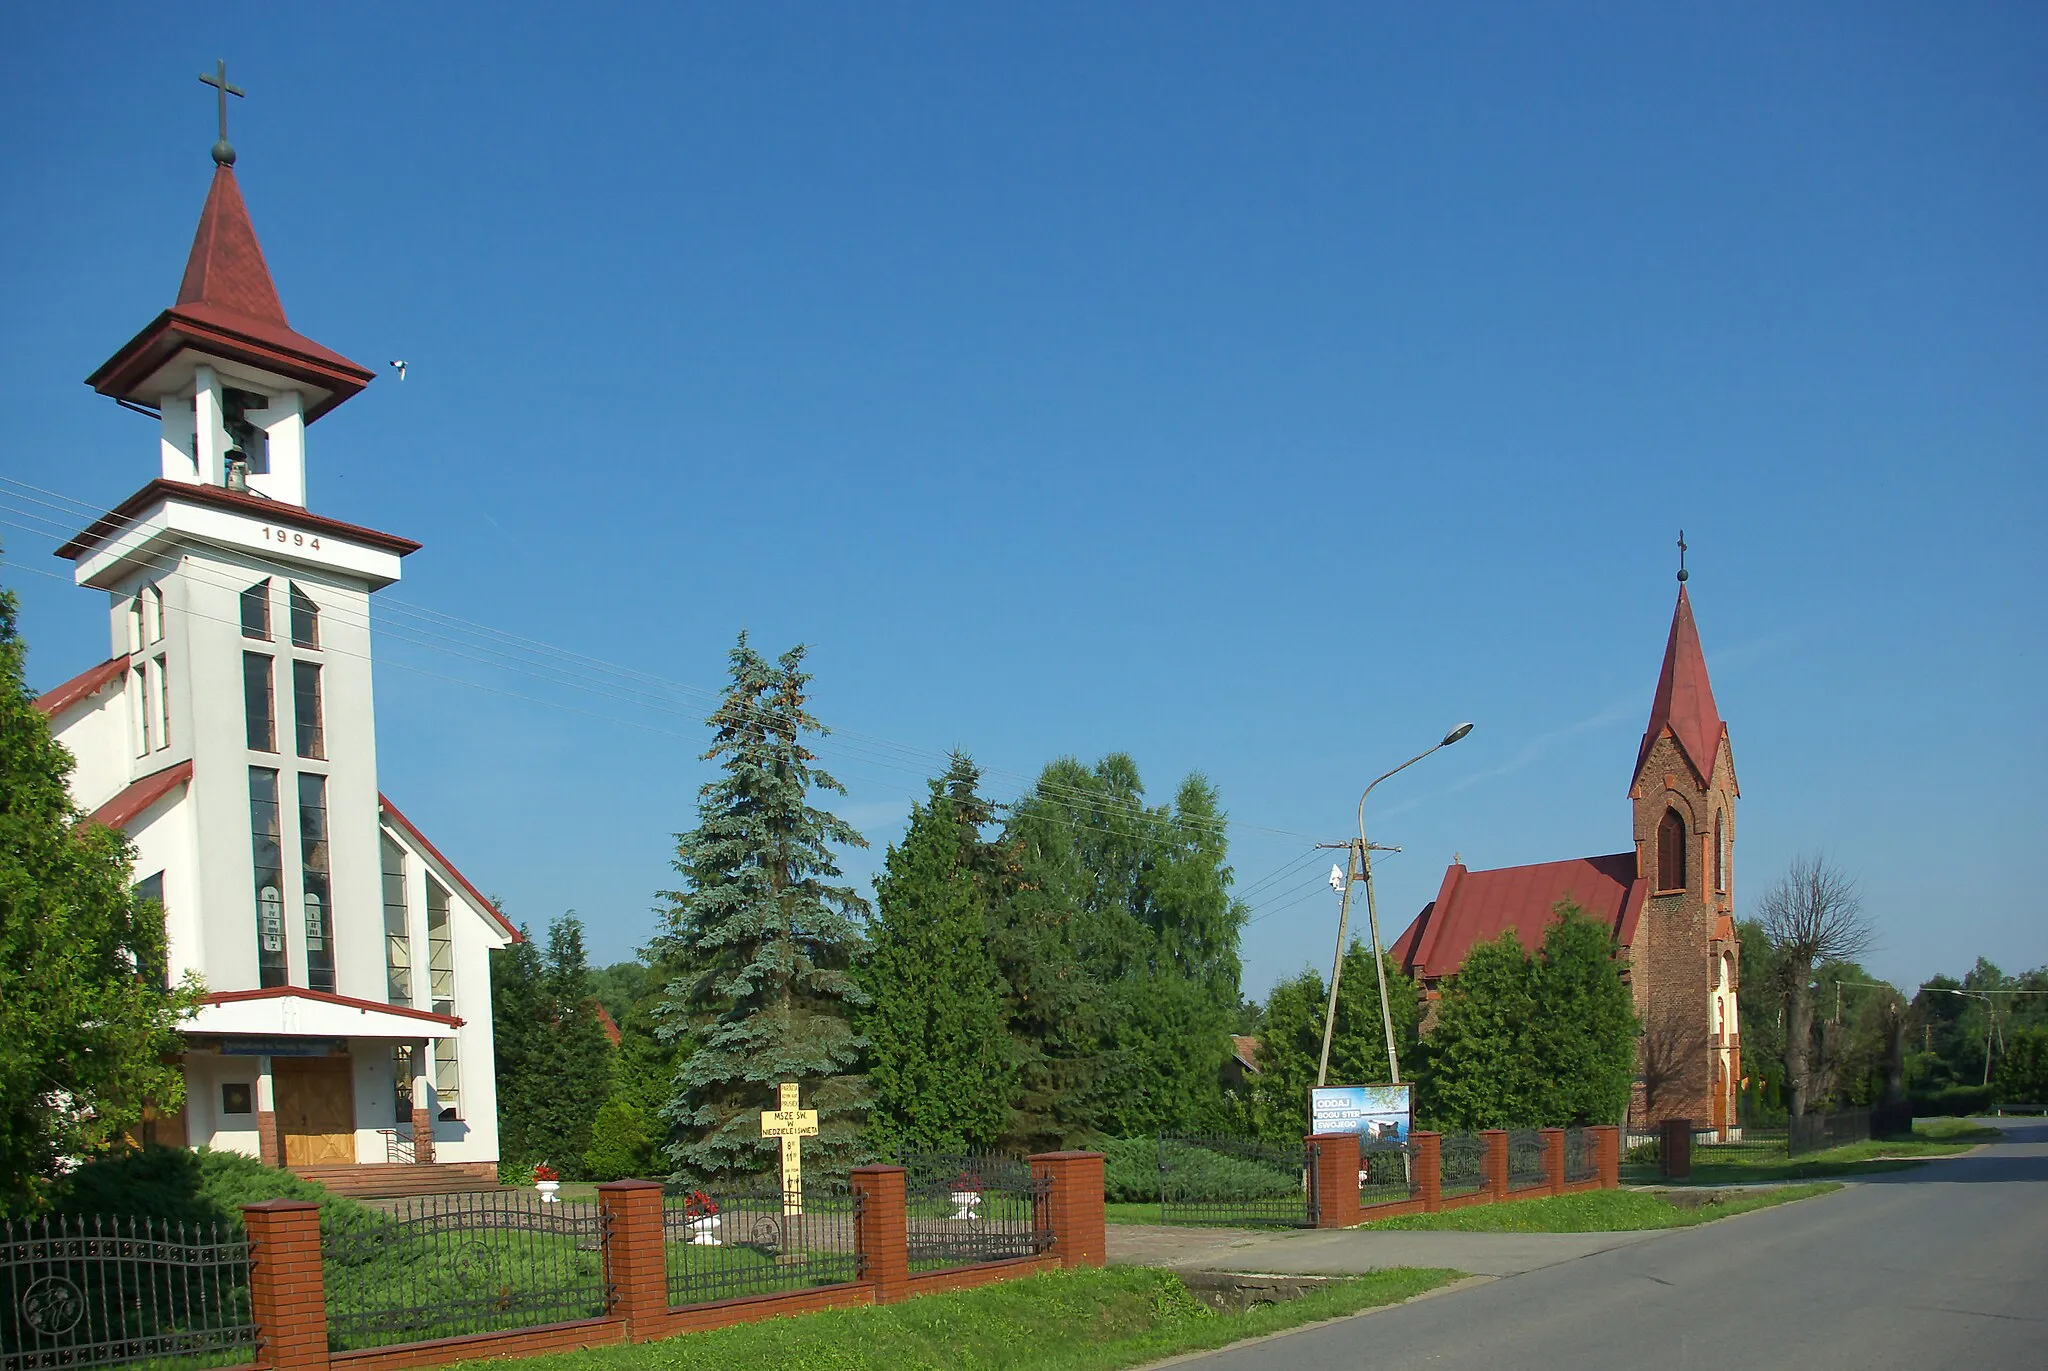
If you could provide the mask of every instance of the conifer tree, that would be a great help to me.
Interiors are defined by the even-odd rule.
[[[502,1158],[520,1168],[545,1160],[570,1179],[583,1179],[583,1156],[590,1146],[594,1120],[612,1091],[614,1052],[598,1019],[579,919],[572,912],[551,922],[545,953],[538,949],[526,929],[521,940],[493,957],[493,1007]]]
[[[863,1043],[850,1019],[868,999],[850,973],[867,904],[844,883],[831,845],[866,846],[856,829],[809,802],[812,791],[845,794],[802,740],[825,731],[806,709],[808,682],[801,645],[771,664],[748,644],[744,632],[730,655],[731,681],[710,721],[715,741],[704,757],[718,761],[722,774],[699,790],[698,827],[679,836],[675,865],[684,888],[666,893],[666,930],[657,952],[680,970],[663,997],[664,1031],[691,1036],[692,1049],[678,1067],[664,1115],[679,1131],[667,1152],[680,1171],[699,1177],[757,1172],[774,1154],[759,1136],[758,1114],[773,1103],[778,1082],[796,1082],[819,1117],[820,1132],[805,1151],[828,1169],[853,1161],[868,1093],[858,1069]]]
[[[1568,899],[1557,906],[1532,973],[1540,1015],[1534,1055],[1544,1098],[1534,1123],[1553,1127],[1620,1122],[1627,1107],[1635,1073],[1638,1024],[1629,989],[1621,980],[1612,933]]]
[[[1534,1126],[1541,1121],[1544,1092],[1536,1060],[1540,1007],[1534,967],[1512,927],[1495,940],[1474,944],[1438,1004],[1438,1021],[1430,1038],[1422,1101],[1418,1112],[1444,1130],[1464,1130]]]
[[[869,1045],[869,1079],[873,1101],[867,1136],[885,1154],[896,1149],[949,1151],[991,1145],[1008,1123],[1012,1065],[1005,1047],[1001,988],[988,937],[990,901],[982,826],[989,811],[976,792],[980,775],[970,760],[956,754],[946,776],[930,783],[930,799],[913,810],[903,842],[889,848],[860,978],[872,1001],[860,1019]]]
[[[91,1154],[140,1120],[147,1105],[174,1111],[184,1096],[176,1024],[199,1000],[196,980],[172,987],[165,982],[167,947],[162,907],[131,892],[133,850],[120,833],[87,823],[66,789],[74,759],[52,737],[24,684],[24,646],[16,631],[16,600],[0,589],[0,1214],[30,1210],[64,1158]]]

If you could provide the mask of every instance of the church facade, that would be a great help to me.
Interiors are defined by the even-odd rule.
[[[1741,1073],[1737,1003],[1740,950],[1733,919],[1733,865],[1738,788],[1727,727],[1717,711],[1683,571],[1661,673],[1630,785],[1632,846],[1618,853],[1490,870],[1469,870],[1459,861],[1447,868],[1439,891],[1389,950],[1432,1000],[1474,945],[1513,929],[1526,949],[1539,945],[1559,903],[1568,899],[1612,931],[1643,1029],[1629,1123],[1640,1128],[1665,1118],[1687,1118],[1729,1137],[1738,1126],[1736,1100]]]
[[[495,1177],[498,1149],[488,954],[518,933],[378,787],[372,684],[371,596],[396,581],[418,542],[314,514],[307,507],[306,438],[313,424],[365,388],[373,373],[291,329],[252,227],[224,140],[177,299],[87,379],[98,392],[158,419],[158,476],[58,550],[107,608],[110,658],[37,698],[54,735],[76,758],[72,794],[93,820],[124,831],[135,846],[137,887],[166,908],[171,978],[197,973],[207,998],[184,1028],[185,1107],[149,1126],[157,1140],[236,1151],[340,1181],[364,1181],[366,1168],[437,1163],[433,1173],[403,1172],[442,1185]]]

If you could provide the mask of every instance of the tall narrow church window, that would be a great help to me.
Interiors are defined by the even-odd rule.
[[[155,748],[154,705],[150,694],[147,664],[139,664],[131,669],[130,679],[132,708],[131,716],[134,721],[136,754],[143,757]]]
[[[244,653],[246,745],[250,750],[272,752],[276,751],[274,703],[271,656],[255,653]]]
[[[256,897],[260,987],[267,988],[286,985],[288,979],[282,889],[282,860],[278,786],[279,774],[274,768],[250,768],[250,784],[253,872]]]
[[[1675,809],[1668,809],[1658,828],[1658,890],[1663,891],[1674,891],[1686,888],[1686,834],[1684,821]]]
[[[438,1014],[454,1014],[453,984],[454,980],[450,892],[430,874],[426,878],[429,970],[431,1009]],[[460,1075],[456,1042],[452,1038],[434,1041],[434,1083],[441,1119],[458,1119]]]
[[[305,648],[319,648],[317,607],[310,597],[295,584],[291,582],[289,590],[291,640],[294,646]]]
[[[297,756],[316,760],[324,757],[324,736],[320,684],[320,667],[316,663],[294,660],[292,664],[294,709]]]
[[[408,918],[406,862],[404,850],[387,834],[381,834],[384,925],[387,955],[387,1002],[393,1005],[410,1006],[412,1002],[412,948]],[[410,1097],[410,1076],[402,1083],[408,1101]]]
[[[1715,816],[1713,839],[1713,862],[1714,888],[1717,892],[1724,893],[1728,890],[1726,864],[1727,851],[1725,839],[1724,816],[1718,809]]]
[[[156,687],[156,702],[159,725],[157,743],[159,749],[169,746],[171,739],[170,716],[170,689],[166,655],[158,655],[154,660]]]
[[[143,618],[142,597],[140,592],[129,601],[126,617],[126,634],[128,645],[128,651],[131,655],[140,652],[145,645]]]
[[[398,1125],[407,1126],[412,1123],[413,1088],[415,1067],[414,1062],[414,1048],[409,1044],[398,1044],[393,1049],[393,1068],[395,1091],[395,1103],[394,1120]]]
[[[241,629],[243,636],[266,641],[271,638],[269,594],[271,581],[265,579],[243,590],[240,596]]]
[[[144,632],[147,642],[151,644],[161,641],[164,635],[164,597],[160,586],[151,585],[143,592],[144,618]]]
[[[162,911],[164,899],[164,873],[159,871],[132,886],[132,893],[137,902],[152,902]],[[150,958],[150,965],[138,967],[146,979],[160,988],[168,989],[168,961],[160,944]]]
[[[309,988],[332,993],[336,988],[331,901],[331,887],[325,776],[301,772],[297,779],[302,882]]]

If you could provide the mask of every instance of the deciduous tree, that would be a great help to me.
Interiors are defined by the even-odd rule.
[[[0,589],[0,1213],[30,1210],[66,1159],[91,1156],[141,1119],[147,1106],[176,1110],[184,1095],[176,1025],[199,1001],[197,981],[168,985],[163,909],[131,891],[133,850],[120,833],[87,822],[66,789],[74,759],[53,738],[23,683],[25,648],[17,633],[15,596]]]
[[[1809,987],[1815,968],[1828,961],[1853,962],[1870,947],[1872,936],[1854,880],[1820,854],[1797,857],[1781,880],[1766,893],[1758,907],[1758,918],[1778,959],[1786,1009],[1785,1067],[1788,1105],[1793,1116],[1805,1114],[1815,1081],[1813,1047],[1813,1002]]]

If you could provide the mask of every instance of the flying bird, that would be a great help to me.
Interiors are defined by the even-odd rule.
[[[397,370],[399,380],[402,381],[406,378],[407,365],[407,361],[394,359],[388,364]]]

